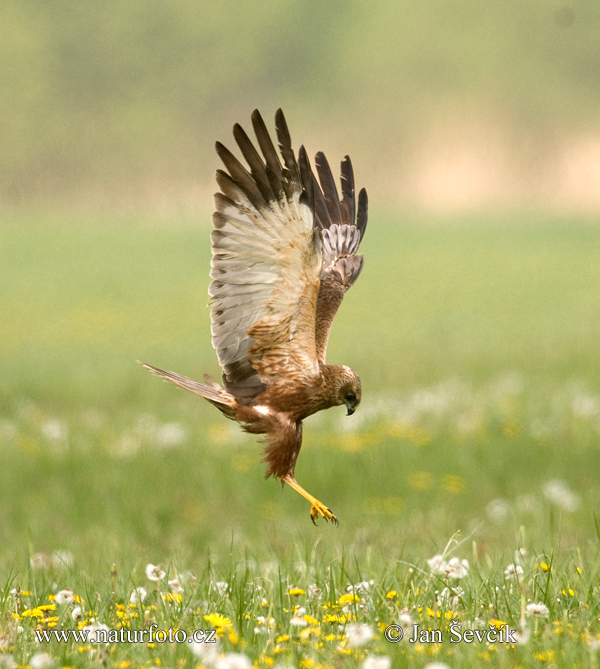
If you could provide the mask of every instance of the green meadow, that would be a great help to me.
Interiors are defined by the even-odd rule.
[[[0,226],[0,667],[213,667],[220,669],[277,667],[385,669],[443,663],[450,667],[597,667],[600,657],[600,226],[591,220],[524,214],[444,219],[372,212],[363,245],[366,269],[338,312],[329,346],[328,362],[351,365],[363,379],[363,401],[351,418],[340,407],[308,419],[296,473],[299,482],[334,511],[341,524],[311,523],[307,501],[274,480],[265,480],[259,444],[201,399],[160,381],[135,363],[140,360],[196,378],[220,373],[211,343],[207,292],[210,256],[208,216],[48,215],[39,212],[6,214]],[[98,643],[81,640],[36,642],[35,631],[95,630],[102,624],[113,630],[215,630],[216,644],[154,641]],[[512,630],[518,639],[451,642],[459,623],[462,630]],[[441,634],[410,642],[414,624]],[[405,634],[398,644],[385,639],[389,624]]]

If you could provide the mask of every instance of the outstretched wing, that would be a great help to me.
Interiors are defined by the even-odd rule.
[[[358,199],[358,211],[356,208],[353,171],[350,159],[347,155],[341,163],[341,175],[342,197],[341,202],[330,167],[324,154],[320,152],[316,154],[315,162],[320,183],[313,177],[316,225],[321,229],[323,246],[323,265],[317,304],[316,323],[316,345],[318,360],[325,362],[326,348],[333,320],[346,292],[354,283],[362,270],[364,259],[357,251],[364,234],[367,222],[368,203],[366,189],[361,189]]]
[[[234,137],[249,167],[249,171],[219,142],[215,147],[228,172],[217,170],[217,182],[221,190],[215,197],[216,210],[213,216],[211,279],[209,293],[212,298],[212,339],[223,373],[223,382],[228,392],[243,400],[254,397],[271,384],[295,375],[307,376],[318,371],[315,332],[315,317],[322,265],[321,237],[315,225],[311,170],[303,146],[296,161],[283,112],[276,112],[276,128],[283,165],[280,160],[259,111],[253,111],[252,121],[260,153],[239,124],[234,126]]]

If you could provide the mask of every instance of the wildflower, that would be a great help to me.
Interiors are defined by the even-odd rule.
[[[383,656],[367,655],[362,664],[362,669],[390,669],[391,665],[391,658],[388,656]]]
[[[532,615],[536,617],[549,617],[549,610],[547,606],[541,603],[531,603],[526,606],[526,611],[528,615]]]
[[[578,495],[572,492],[564,481],[558,480],[549,480],[543,487],[543,493],[546,498],[560,509],[567,512],[572,512],[576,511],[580,504],[580,499]]]
[[[467,574],[469,569],[469,564],[466,559],[460,560],[456,557],[452,557],[447,564],[445,570],[446,575],[450,578],[455,579],[460,579],[464,578]]]
[[[427,560],[427,563],[432,573],[437,574],[445,574],[447,565],[447,562],[444,560],[442,555],[438,554],[432,558]]]
[[[307,622],[305,618],[306,612],[306,607],[299,607],[294,614],[290,621],[290,624],[296,626],[307,626]]]
[[[50,561],[45,553],[36,553],[30,557],[30,564],[32,569],[46,568],[50,566]]]
[[[48,653],[42,652],[35,653],[30,659],[28,663],[31,669],[46,669],[54,665],[56,661]]]
[[[438,606],[448,606],[456,607],[459,602],[459,598],[463,596],[464,592],[462,588],[458,587],[453,588],[452,590],[446,587],[442,591],[439,595],[437,599]]]
[[[306,592],[302,589],[294,586],[291,586],[288,591],[290,595],[295,596],[304,595],[305,593]]]
[[[108,626],[102,623],[97,623],[92,619],[91,624],[83,627],[82,631],[88,631],[87,641],[93,644],[102,642],[102,638],[97,637],[100,630],[105,630],[107,634],[111,630]]]
[[[18,665],[11,654],[5,654],[3,653],[0,657],[0,666],[4,669],[16,669]]]
[[[520,580],[524,572],[522,567],[518,564],[511,563],[504,569],[504,574],[506,578],[511,579]]]
[[[55,599],[56,603],[60,605],[64,604],[68,604],[74,601],[74,596],[73,591],[67,589],[63,589],[56,594]]]
[[[389,599],[395,599],[397,596],[397,591],[393,590],[391,590],[386,594],[386,598]]]
[[[68,551],[60,550],[52,553],[50,557],[50,561],[55,568],[62,568],[71,567],[74,562],[74,558],[73,554]]]
[[[407,629],[411,627],[413,624],[413,620],[409,613],[407,611],[403,611],[399,617],[399,621],[403,629]]]
[[[178,578],[173,579],[168,581],[168,585],[170,586],[172,591],[177,594],[183,594],[184,590],[179,581]]]
[[[168,448],[180,445],[185,442],[188,437],[188,431],[185,426],[180,423],[174,422],[170,422],[157,427],[154,437],[154,441],[159,447]]]
[[[191,643],[187,644],[191,652],[200,660],[202,665],[208,667],[213,667],[218,659],[218,654],[219,642],[213,643],[209,643],[193,641]]]
[[[228,653],[218,659],[215,663],[215,669],[250,669],[252,665],[250,658],[246,655],[242,653]]]
[[[158,565],[154,565],[150,563],[146,566],[146,575],[149,580],[157,582],[162,580],[166,574]]]
[[[142,587],[134,588],[130,596],[130,603],[136,604],[141,603],[146,599],[147,593],[146,589]]]
[[[48,419],[42,424],[41,429],[43,436],[51,442],[58,442],[65,441],[68,436],[68,428],[66,424],[58,419]]]
[[[353,585],[349,585],[346,589],[347,592],[356,594],[360,595],[364,595],[368,593],[371,587],[374,583],[374,581],[363,581]]]
[[[227,593],[229,589],[229,585],[227,582],[221,581],[217,581],[219,582],[214,583],[214,587],[215,587],[220,596],[225,596]]]
[[[366,645],[374,636],[374,630],[367,624],[353,623],[346,626],[346,643],[349,648],[356,648]]]
[[[71,616],[74,621],[78,620],[83,617],[82,616],[82,608],[79,606],[75,606],[77,607],[74,607],[71,613]]]
[[[309,596],[311,599],[316,600],[320,599],[322,591],[321,590],[316,584],[310,584],[307,589]]]
[[[492,500],[487,504],[486,509],[487,515],[493,520],[497,521],[501,521],[505,519],[509,514],[511,509],[509,503],[505,500],[501,498],[497,498]]]

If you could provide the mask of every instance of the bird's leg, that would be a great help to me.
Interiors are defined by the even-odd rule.
[[[282,478],[282,481],[287,484],[297,492],[307,499],[311,504],[311,509],[310,513],[313,524],[320,515],[324,517],[326,521],[331,521],[337,525],[338,521],[335,515],[331,511],[331,510],[300,486],[292,475],[288,474]]]

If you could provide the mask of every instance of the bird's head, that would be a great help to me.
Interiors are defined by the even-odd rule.
[[[345,404],[347,408],[347,415],[352,415],[355,411],[361,400],[361,382],[359,377],[353,370],[346,366],[342,366],[341,369],[338,399],[340,404]]]

